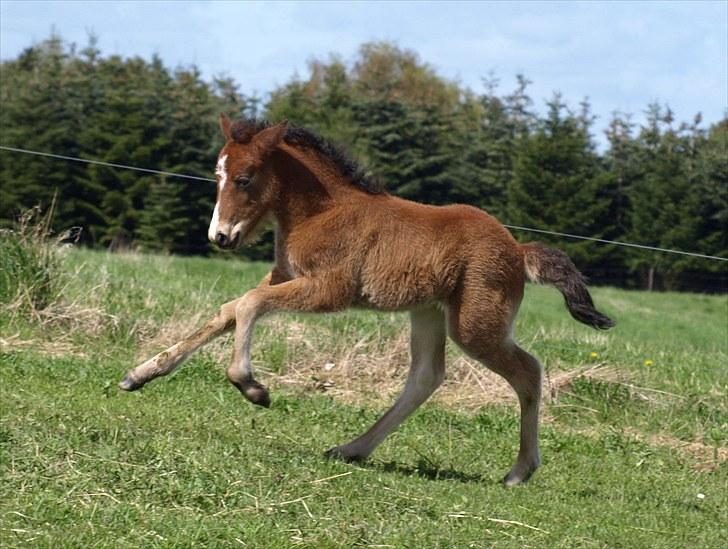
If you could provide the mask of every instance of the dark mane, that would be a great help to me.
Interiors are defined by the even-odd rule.
[[[334,164],[344,177],[357,187],[371,194],[378,194],[384,192],[380,183],[372,175],[368,174],[341,148],[336,146],[310,130],[303,128],[289,126],[284,137],[284,141],[291,145],[312,149],[328,159]],[[257,119],[244,119],[235,122],[232,126],[231,133],[233,140],[242,144],[248,143],[255,134],[272,125],[269,121]]]

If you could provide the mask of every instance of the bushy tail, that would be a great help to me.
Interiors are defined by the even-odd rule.
[[[565,253],[559,250],[548,248],[539,243],[529,243],[521,246],[524,252],[526,277],[532,282],[553,284],[564,296],[566,305],[572,317],[581,322],[598,329],[607,329],[616,325],[613,320],[596,310],[585,283],[584,277]]]

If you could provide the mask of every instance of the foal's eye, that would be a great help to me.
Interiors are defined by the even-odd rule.
[[[251,178],[247,176],[241,176],[235,179],[235,181],[236,185],[240,188],[246,188],[250,185],[251,181]]]

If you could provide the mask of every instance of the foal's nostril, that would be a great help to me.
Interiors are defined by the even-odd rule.
[[[222,232],[218,232],[216,236],[216,243],[219,245],[224,247],[229,241],[227,236],[223,233]]]

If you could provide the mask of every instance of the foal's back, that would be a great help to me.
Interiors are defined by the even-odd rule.
[[[476,281],[482,290],[490,288],[511,294],[520,302],[524,276],[523,256],[520,246],[500,223],[482,210],[465,205],[429,206],[386,195],[360,195],[338,207],[331,215],[339,219],[335,237],[330,230],[335,227],[322,222],[320,228],[328,234],[315,239],[320,243],[346,251],[342,265],[348,265],[352,276],[357,279],[356,304],[387,310],[405,309],[436,301],[447,302],[465,281]]]

